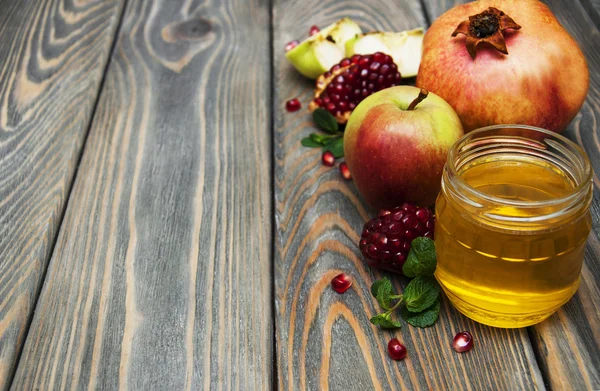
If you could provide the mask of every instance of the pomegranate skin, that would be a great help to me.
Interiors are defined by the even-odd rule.
[[[546,5],[536,0],[480,0],[454,7],[442,15],[431,25],[424,38],[422,59],[415,85],[435,93],[447,101],[456,111],[466,132],[488,125],[517,123],[541,127],[557,132],[562,132],[579,111],[586,97],[589,85],[589,72],[585,58],[576,42],[561,25]],[[504,34],[509,55],[505,55],[488,46],[481,45],[474,60],[470,56],[465,46],[465,36],[450,37],[460,22],[489,8],[494,7],[503,11],[522,27],[519,31],[509,30]]]

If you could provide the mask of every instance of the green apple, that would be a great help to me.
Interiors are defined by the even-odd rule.
[[[364,55],[378,52],[382,52],[391,56],[398,67],[399,72],[403,78],[413,77],[417,75],[420,63],[424,33],[424,28],[418,28],[416,29],[400,32],[374,32],[358,35],[346,42],[346,56],[349,57],[354,54],[360,54]]]
[[[323,29],[318,33],[306,39],[293,49],[286,53],[286,57],[295,68],[303,75],[310,78],[315,79],[345,58],[345,45],[347,41],[362,33],[361,29],[355,22],[348,18],[342,18],[341,20]]]
[[[346,162],[359,191],[367,202],[376,208],[389,208],[401,205],[405,201],[414,202],[422,206],[429,206],[433,204],[440,190],[442,171],[447,158],[448,151],[455,141],[463,135],[463,128],[457,115],[451,106],[439,96],[412,86],[396,86],[374,93],[362,101],[353,111],[346,126],[344,137],[344,153]]]

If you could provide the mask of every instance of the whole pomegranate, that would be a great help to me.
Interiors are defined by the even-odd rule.
[[[589,84],[589,72],[585,58],[576,42],[561,25],[546,5],[536,0],[480,0],[454,7],[439,17],[431,26],[424,37],[422,58],[416,82],[417,86],[433,92],[445,99],[455,110],[463,123],[465,132],[487,125],[517,123],[541,127],[561,133],[580,109],[586,96]]]

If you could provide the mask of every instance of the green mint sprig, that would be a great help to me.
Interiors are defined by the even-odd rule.
[[[313,113],[313,120],[318,127],[327,134],[312,133],[307,137],[301,140],[301,144],[306,147],[317,148],[322,148],[323,152],[331,151],[335,158],[340,158],[344,156],[343,141],[343,134],[334,116],[323,108],[317,108]]]
[[[393,312],[400,308],[400,314],[405,321],[413,326],[422,328],[431,326],[438,320],[440,309],[440,303],[439,298],[440,288],[433,275],[437,262],[434,242],[428,238],[423,237],[413,240],[409,254],[403,268],[403,273],[410,277],[414,277],[405,288],[403,294],[399,295],[395,294],[390,280],[385,277],[374,282],[371,287],[371,292],[385,312],[370,318],[371,323],[386,329],[401,328],[401,323],[392,319]]]

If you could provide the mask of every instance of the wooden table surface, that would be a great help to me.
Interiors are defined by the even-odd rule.
[[[353,184],[320,163],[320,151],[301,147],[300,142],[315,127],[306,111],[286,113],[283,102],[297,96],[307,105],[313,84],[297,74],[285,60],[283,48],[288,41],[305,35],[312,24],[323,26],[348,15],[366,30],[402,30],[423,26],[460,1],[444,0],[27,0],[0,0],[0,389],[27,390],[49,389],[156,390],[204,389],[417,390],[600,390],[600,180],[594,176],[593,231],[589,238],[581,285],[576,297],[547,320],[528,329],[494,329],[471,322],[444,301],[439,322],[433,328],[382,332],[367,321],[379,308],[369,292],[371,282],[382,275],[366,266],[357,247],[361,227],[374,213],[362,201]],[[585,148],[596,170],[600,173],[600,4],[599,0],[545,1],[580,44],[591,69],[591,85],[586,103],[565,134]],[[448,344],[455,332],[471,330],[477,345],[469,354],[457,355]],[[330,290],[330,278],[343,271],[353,276],[354,286],[342,296]],[[393,335],[405,343],[409,357],[397,363],[387,356],[386,344]]]

